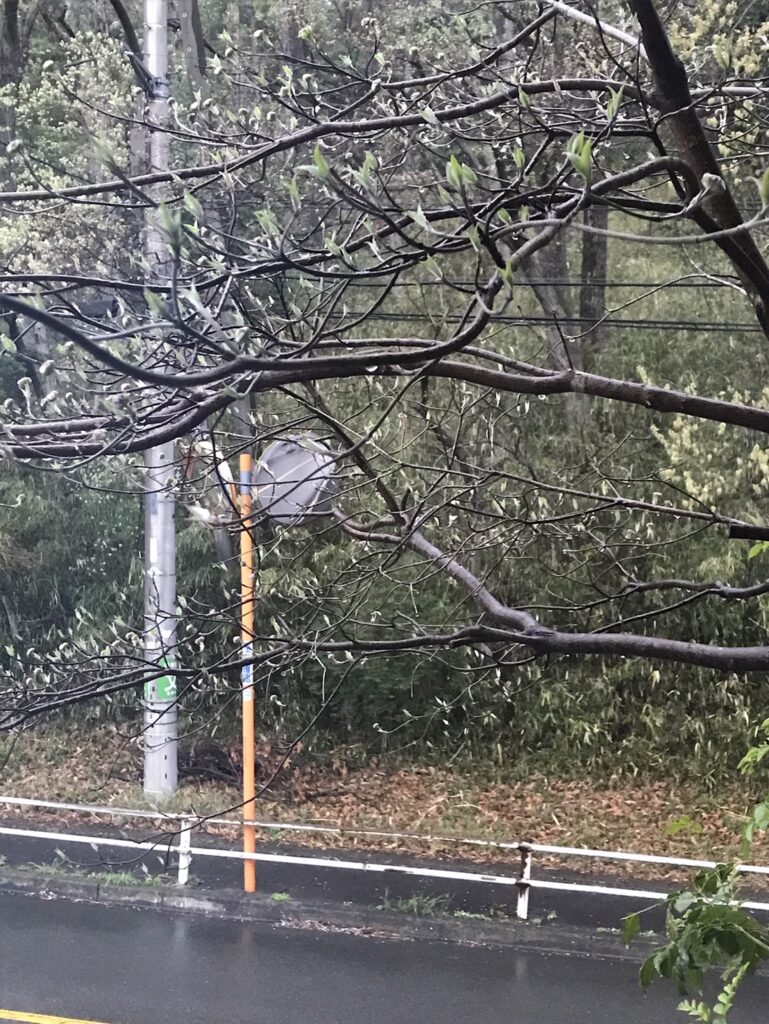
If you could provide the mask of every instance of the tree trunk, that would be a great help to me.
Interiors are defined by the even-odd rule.
[[[605,303],[608,245],[607,235],[584,232],[582,242],[579,308],[580,325],[579,329],[583,337],[581,349],[583,363],[586,368],[592,369],[596,355],[600,350],[604,337],[604,327],[598,323],[605,314]],[[584,222],[586,226],[606,231],[608,227],[609,206],[593,205],[584,212]]]
[[[0,87],[11,84],[16,85],[20,81],[23,69],[24,61],[22,46],[22,36],[19,13],[19,0],[4,0],[2,8],[2,19],[0,25]]]
[[[303,51],[302,42],[299,37],[300,24],[296,6],[287,4],[281,8],[279,16],[279,35],[280,47],[284,54],[295,59],[301,57]]]
[[[6,189],[14,187],[14,156],[7,152],[7,148],[16,135],[16,90],[23,74],[24,60],[19,10],[19,0],[3,0],[0,25],[0,88],[4,95],[11,94],[12,102],[0,104],[0,176]]]
[[[183,50],[188,79],[193,91],[202,92],[205,84],[206,70],[206,58],[205,43],[199,7],[198,0],[175,0],[175,6],[180,24]]]
[[[692,99],[687,72],[682,62],[673,49],[664,24],[652,0],[627,0],[639,20],[643,42],[652,70],[655,101],[662,116],[661,124],[669,130],[679,154],[693,169],[705,188],[703,202],[692,211],[692,218],[704,232],[713,233],[741,227],[744,221],[731,190],[722,176],[717,154],[709,142]],[[753,304],[757,318],[765,334],[769,339],[769,268],[749,228],[724,234],[717,234],[714,240],[730,259]]]

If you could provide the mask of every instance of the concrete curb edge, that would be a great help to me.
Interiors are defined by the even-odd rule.
[[[659,943],[659,938],[642,935],[627,949],[617,933],[595,929],[566,927],[552,922],[540,924],[513,920],[497,921],[435,916],[422,918],[398,912],[357,905],[302,901],[291,898],[279,901],[266,894],[247,894],[229,890],[184,890],[171,886],[127,886],[105,883],[97,877],[37,877],[20,869],[2,868],[0,872],[0,893],[109,905],[173,911],[234,920],[267,923],[278,927],[341,932],[377,938],[493,947],[584,956],[598,956],[638,961]]]

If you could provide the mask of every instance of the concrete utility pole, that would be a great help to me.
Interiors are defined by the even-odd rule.
[[[148,663],[172,668],[176,655],[176,589],[174,499],[173,490],[175,451],[171,440],[145,453],[145,656]],[[144,698],[144,793],[157,800],[171,796],[177,789],[177,743],[176,678],[171,675],[163,675],[146,686]],[[168,60],[167,0],[145,0],[145,62],[152,79],[148,108],[149,121],[162,130],[149,129],[149,171],[163,171],[169,168],[169,136],[161,129],[167,124],[169,95]],[[148,287],[168,279],[170,270],[168,245],[158,222],[156,210],[149,210],[145,222],[144,251],[149,267],[147,282]]]

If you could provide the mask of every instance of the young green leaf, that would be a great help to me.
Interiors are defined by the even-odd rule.
[[[473,224],[465,233],[469,240],[474,250],[479,254],[482,252],[482,246],[480,238],[480,234],[477,225]]]
[[[738,770],[745,775],[752,772],[769,753],[769,745],[763,743],[762,745],[751,747],[746,753],[737,765]]]
[[[353,177],[362,188],[370,188],[372,173],[376,169],[378,165],[376,157],[371,152],[367,152],[362,165],[359,171],[352,171]]]
[[[296,178],[293,175],[287,187],[293,210],[298,211],[301,206],[301,199]]]
[[[315,147],[313,153],[313,158],[317,177],[321,180],[327,180],[330,176],[330,169],[321,150],[319,142]]]
[[[619,86],[621,87],[617,90],[610,88],[610,98],[607,104],[607,113],[609,120],[613,120],[617,116],[622,99],[624,86]]]
[[[443,280],[443,272],[440,265],[433,255],[429,255],[425,260],[424,265],[437,280]]]
[[[513,295],[513,290],[514,270],[512,264],[512,259],[508,257],[503,268],[498,268],[498,272],[503,281],[504,281],[509,295]]]
[[[190,193],[185,193],[184,198],[184,206],[198,222],[202,222],[204,220],[203,209],[197,197]]]
[[[584,131],[580,131],[570,139],[567,149],[567,156],[578,173],[589,183],[592,175],[592,155],[593,141],[585,137]]]
[[[149,310],[153,313],[159,316],[165,316],[165,306],[161,296],[149,289],[145,288],[144,291],[144,297]]]
[[[713,52],[716,62],[722,69],[727,70],[732,66],[733,60],[733,49],[731,40],[723,38],[718,38],[713,45]]]
[[[452,155],[446,166],[446,176],[448,184],[458,191],[463,183],[462,165],[455,155]]]
[[[636,912],[623,917],[622,937],[625,945],[629,945],[632,941],[640,932],[640,915]]]
[[[769,542],[765,541],[759,541],[752,545],[748,552],[748,560],[752,559],[759,555],[764,553],[769,547]]]
[[[463,183],[471,185],[477,184],[478,179],[474,170],[469,166],[465,164],[461,164]]]
[[[760,199],[762,205],[762,209],[769,207],[769,167],[764,170],[764,171],[758,182],[758,186]]]
[[[650,956],[641,966],[639,974],[639,980],[642,988],[645,989],[651,985],[657,972],[654,956]]]
[[[160,202],[158,209],[161,230],[165,236],[169,246],[173,252],[178,253],[181,247],[183,234],[182,235],[181,216],[180,210],[172,209],[165,203]]]
[[[269,207],[263,210],[256,211],[256,216],[262,230],[266,235],[278,235],[280,231],[278,223],[274,213]]]
[[[419,204],[417,208],[418,209],[408,212],[408,215],[415,224],[424,229],[429,229],[429,224],[422,208]]]

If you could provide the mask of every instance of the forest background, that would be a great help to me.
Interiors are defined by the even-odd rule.
[[[508,835],[511,831],[612,846],[643,845],[680,850],[727,848],[751,796],[734,770],[767,714],[769,682],[763,675],[636,659],[520,657],[487,662],[473,647],[458,646],[357,660],[318,655],[264,676],[257,691],[261,769],[266,774],[301,733],[303,738],[269,795],[277,813],[370,823],[385,820]],[[590,628],[610,628],[612,613],[684,641],[762,645],[766,634],[769,594],[733,601],[723,580],[761,588],[767,571],[762,546],[730,538],[719,525],[607,507],[586,515],[584,495],[624,496],[761,523],[769,490],[769,457],[758,434],[600,399],[576,412],[569,396],[485,398],[425,389],[390,419],[379,452],[409,450],[409,465],[430,464],[462,423],[458,470],[490,460],[507,479],[507,538],[471,552],[469,560],[493,557],[498,593],[515,592],[516,605]],[[568,233],[525,267],[496,325],[523,351],[570,362],[590,371],[753,405],[766,404],[765,339],[721,254],[695,246],[649,248],[620,235],[661,229],[594,207],[584,215],[600,233]],[[47,659],[107,657],[124,649],[141,621],[143,528],[139,455],[126,454],[50,471],[38,461],[5,459],[0,481],[0,666],[8,679],[36,679]],[[203,138],[210,121],[236,126],[259,105],[238,61],[262,47],[310,65],[316,53],[360,65],[366,55],[395,76],[466,64],[516,29],[537,5],[346,0],[287,3],[203,0],[191,39],[184,4],[173,12],[175,117]],[[51,189],[104,177],[104,167],[142,170],[132,122],[142,98],[117,4],[3,2],[0,44],[0,169],[5,189]],[[139,797],[140,694],[129,689],[43,715],[7,734],[3,789],[52,796]],[[139,230],[134,216],[106,217],[98,207],[74,203],[30,217],[0,205],[0,250],[5,267],[26,275],[97,267],[104,276],[134,274]],[[321,606],[342,607],[357,540],[321,530],[278,531],[266,527],[260,551],[257,633],[323,613],[306,601],[322,590]],[[179,467],[178,554],[182,660],[200,666],[221,661],[236,642],[237,564],[219,559],[210,531],[183,510],[201,499]],[[238,674],[206,670],[185,690],[180,702],[186,782],[179,799],[202,809],[235,801],[239,774]],[[693,79],[754,78],[766,64],[769,4],[707,2],[670,4],[668,30]],[[356,622],[401,625],[404,620],[444,624],[463,606],[454,581],[436,571],[411,584],[405,570],[382,563],[355,598]],[[0,358],[0,405],[37,416],[59,399],[62,372],[48,367],[50,338],[7,314]],[[386,324],[421,337],[440,333],[459,316],[455,298],[431,275],[393,289],[381,314],[368,316],[366,328],[376,337]],[[602,41],[583,22],[561,19],[548,25],[550,61],[600,65]],[[750,159],[728,164],[730,142],[721,140],[733,187],[747,217],[760,212],[761,127]],[[239,217],[269,234],[272,211],[292,208],[292,179],[264,181],[249,210],[241,199]],[[339,380],[328,398],[353,433],[365,434],[375,413],[350,398],[355,383]],[[441,524],[473,531],[488,510],[473,498]],[[260,422],[286,420],[286,395],[266,393],[257,398]],[[477,254],[444,256],[454,282],[473,281]],[[625,5],[601,0],[600,17],[632,29]],[[697,591],[645,586],[655,576],[698,583]],[[406,493],[419,489],[406,467],[399,470]],[[139,4],[126,2],[124,12],[140,26]]]

